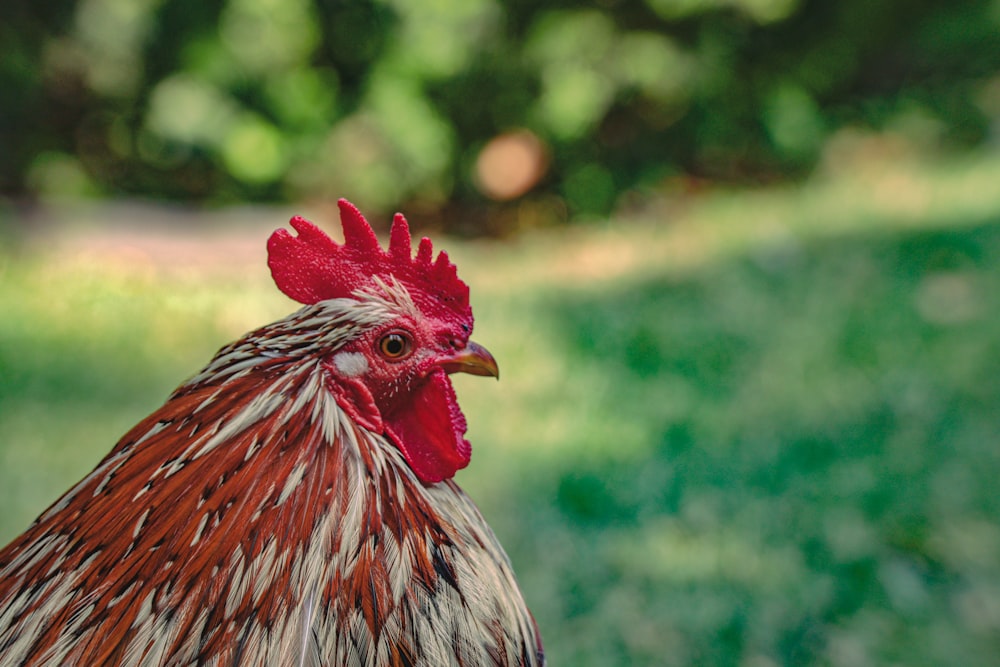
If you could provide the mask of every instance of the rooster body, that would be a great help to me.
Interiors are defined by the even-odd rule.
[[[128,432],[104,460],[0,553],[0,665],[542,665],[540,638],[502,547],[472,501],[450,478],[469,458],[464,422],[447,375],[453,371],[496,376],[496,364],[485,350],[468,340],[472,316],[448,260],[429,263],[429,241],[411,265],[386,271],[411,253],[405,222],[398,216],[389,253],[372,256],[374,235],[354,208],[342,201],[346,244],[336,245],[308,223],[298,222],[299,237],[276,234],[271,243],[271,269],[281,288],[307,305],[287,318],[257,330],[221,350],[203,371],[175,391],[163,406]]]

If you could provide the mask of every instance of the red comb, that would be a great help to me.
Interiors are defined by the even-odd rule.
[[[372,278],[393,276],[407,287],[418,306],[427,303],[427,298],[463,316],[470,316],[468,286],[458,278],[456,268],[442,250],[434,261],[431,241],[427,238],[421,239],[416,257],[412,258],[411,237],[407,221],[399,212],[393,219],[388,250],[383,249],[370,225],[356,207],[343,198],[338,202],[345,241],[342,245],[335,242],[315,225],[296,215],[289,222],[299,235],[294,237],[286,228],[275,231],[268,240],[268,264],[277,286],[289,297],[306,305],[337,297],[352,297],[356,290],[374,285]]]

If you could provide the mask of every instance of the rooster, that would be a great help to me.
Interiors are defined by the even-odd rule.
[[[0,552],[0,665],[428,665],[543,665],[540,636],[501,545],[472,501],[451,478],[471,460],[466,425],[448,374],[459,372],[498,377],[497,363],[485,348],[469,340],[473,324],[468,289],[443,251],[434,259],[431,241],[422,238],[414,258],[407,221],[397,213],[385,251],[359,210],[341,199],[342,245],[299,216],[290,220],[297,236],[281,228],[268,241],[268,264],[277,286],[303,308],[221,349],[203,370],[173,392],[165,404],[127,433],[95,469],[44,512],[29,529]]]

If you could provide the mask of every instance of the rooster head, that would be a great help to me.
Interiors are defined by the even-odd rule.
[[[388,250],[382,249],[372,229],[358,209],[344,199],[339,204],[345,241],[340,245],[307,220],[297,216],[289,222],[298,236],[280,228],[268,240],[268,263],[277,286],[290,298],[309,306],[337,300],[337,312],[352,333],[324,352],[323,363],[328,385],[341,408],[361,426],[384,435],[397,446],[416,475],[427,484],[447,479],[469,463],[471,448],[464,436],[467,427],[448,375],[455,372],[498,377],[497,363],[485,348],[469,340],[473,325],[468,288],[443,250],[435,260],[430,240],[423,237],[414,258],[408,225],[401,213],[394,217]],[[363,315],[372,304],[379,305],[377,318]]]

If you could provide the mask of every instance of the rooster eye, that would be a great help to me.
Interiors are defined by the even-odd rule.
[[[385,358],[392,360],[399,360],[408,356],[412,348],[412,344],[410,338],[404,334],[399,332],[392,332],[382,337],[379,342],[379,350]]]

